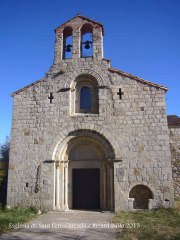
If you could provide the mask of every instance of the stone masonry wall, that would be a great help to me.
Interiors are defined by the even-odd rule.
[[[174,127],[170,126],[169,129],[170,136],[170,140],[171,158],[172,166],[173,176],[173,180],[174,192],[175,200],[180,200],[180,127]]]
[[[172,173],[170,159],[169,139],[165,109],[164,91],[154,87],[149,87],[129,78],[108,71],[108,63],[104,60],[100,61],[98,65],[93,63],[93,60],[87,59],[81,60],[68,60],[64,61],[57,67],[52,68],[45,80],[25,90],[14,96],[14,105],[11,148],[8,199],[10,205],[15,205],[24,203],[32,205],[36,204],[39,200],[38,194],[31,190],[35,187],[37,168],[38,166],[48,159],[49,154],[49,150],[54,139],[63,134],[65,138],[70,130],[87,129],[95,130],[106,136],[107,135],[110,142],[116,140],[115,150],[116,158],[122,158],[123,162],[115,165],[114,173],[115,175],[115,200],[117,209],[124,209],[127,204],[128,194],[132,187],[137,184],[144,184],[150,187],[154,195],[158,200],[160,206],[166,197],[172,202]],[[95,73],[100,76],[104,86],[105,85],[109,87],[106,89],[99,89],[99,115],[70,115],[70,91],[64,92],[59,91],[65,84],[71,75],[77,76],[80,72],[88,74],[88,70],[90,74]],[[48,209],[51,208],[53,200],[53,180],[51,181],[47,191],[42,194],[46,195]],[[117,93],[119,87],[121,87],[124,93],[122,101],[119,99]],[[67,70],[59,76],[54,76],[57,70],[62,68]],[[49,92],[53,92],[54,98],[51,105],[48,98]],[[53,163],[47,163],[47,171],[51,171]],[[32,185],[31,189],[24,189],[26,182]]]
[[[79,59],[81,55],[80,50],[81,52],[81,27],[85,24],[89,24],[94,27],[93,28],[93,58],[99,60],[103,59],[103,42],[102,37],[103,39],[102,32],[102,27],[95,23],[90,22],[86,20],[79,18],[75,19],[77,20],[73,20],[64,24],[58,28],[56,30],[55,52],[54,57],[54,64],[57,64],[62,61],[63,57],[63,32],[64,28],[69,27],[69,26],[73,28],[73,47],[72,58],[75,59]]]
[[[61,60],[61,52],[62,46],[57,45],[63,40],[59,36],[55,46],[55,60],[53,65],[42,80],[35,84],[14,95],[14,105],[11,138],[10,166],[9,170],[8,191],[8,205],[15,206],[19,205],[28,206],[42,206],[43,209],[53,209],[54,203],[54,170],[55,166],[53,154],[53,150],[58,142],[67,138],[70,132],[77,130],[89,130],[94,131],[104,136],[113,146],[116,159],[122,159],[122,162],[114,162],[114,192],[115,210],[128,210],[128,204],[129,192],[135,185],[142,184],[147,186],[151,189],[157,207],[164,205],[165,198],[169,203],[170,207],[173,203],[172,171],[170,158],[169,133],[167,123],[165,100],[165,91],[158,87],[151,86],[115,72],[109,71],[110,65],[109,61],[102,59],[102,45],[97,56],[86,58],[79,58],[75,54],[73,59]],[[80,74],[93,76],[98,81],[99,110],[99,114],[70,114],[72,89],[70,88],[72,84]],[[120,87],[124,93],[121,100],[117,93]],[[51,92],[54,98],[51,104],[48,98]],[[74,46],[75,50],[79,46]],[[99,35],[102,36],[101,30]]]

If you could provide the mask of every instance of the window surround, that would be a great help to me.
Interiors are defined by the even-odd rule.
[[[72,82],[71,86],[70,99],[70,114],[73,115],[84,115],[99,114],[99,104],[98,87],[98,83],[96,79],[91,75],[87,74],[83,74],[79,76]],[[80,107],[81,89],[84,87],[89,87],[91,92],[91,108],[89,109],[81,109]]]

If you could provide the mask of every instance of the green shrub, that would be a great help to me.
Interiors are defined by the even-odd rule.
[[[170,209],[165,209],[147,210],[127,212],[121,212],[116,215],[113,220],[114,223],[119,223],[124,224],[125,228],[119,229],[119,239],[122,240],[159,240],[168,240],[173,239],[180,240],[180,202],[175,202],[174,208]]]
[[[12,230],[12,227],[10,226],[17,224],[21,224],[26,222],[30,220],[34,217],[36,216],[37,210],[34,208],[33,207],[29,208],[13,208],[11,209],[3,208],[4,207],[0,208],[0,234],[9,230]]]

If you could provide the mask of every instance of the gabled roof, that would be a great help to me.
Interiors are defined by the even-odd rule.
[[[66,24],[72,21],[73,19],[80,18],[84,20],[86,20],[95,24],[99,25],[102,29],[103,36],[104,34],[104,28],[103,24],[96,21],[85,16],[83,16],[79,14],[76,14],[78,15],[74,17],[64,23],[55,29],[55,32],[60,28],[64,26]]]
[[[141,78],[130,74],[117,69],[111,68],[109,68],[108,71],[123,75],[124,76],[131,78],[135,80],[144,84],[148,84],[147,85],[162,89],[166,91],[168,90],[167,87],[159,85],[149,81],[147,81]],[[35,85],[41,82],[44,82],[45,80],[45,78],[43,78],[26,86],[12,93],[11,96],[13,96],[29,88],[30,87]]]
[[[11,96],[13,96],[29,88],[30,87],[35,85],[41,82],[44,82],[46,80],[43,78],[41,79],[26,86],[12,93]]]
[[[157,84],[143,79],[143,78],[138,77],[125,72],[121,71],[117,69],[111,68],[107,69],[111,72],[112,72],[128,77],[133,79],[144,84],[148,84],[147,85],[162,89],[166,91],[168,90],[168,88],[164,86],[160,85]]]
[[[111,68],[107,69],[111,72],[112,72],[123,75],[124,76],[131,78],[144,84],[158,88],[160,88],[164,90],[165,91],[167,91],[167,87],[162,86],[145,80],[139,77],[132,75],[128,73],[126,73],[117,69]],[[64,23],[55,30],[55,31],[60,28],[62,27],[69,22],[76,18],[80,18],[91,22],[98,25],[102,28],[103,33],[104,35],[104,29],[103,24],[100,23],[87,17],[83,16],[79,14],[76,15],[78,16],[76,16]],[[24,87],[12,93],[11,96],[13,96],[29,88],[30,87],[35,85],[46,80],[46,78],[43,78]],[[109,61],[108,59],[107,61]]]
[[[168,122],[168,126],[179,126],[180,128],[180,117],[179,117],[176,115],[168,115],[167,118]]]

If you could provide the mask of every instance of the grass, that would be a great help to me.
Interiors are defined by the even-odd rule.
[[[0,210],[0,234],[4,233],[5,232],[9,231],[13,229],[12,226],[18,224],[22,224],[30,220],[37,215],[37,210],[34,208],[20,208],[6,209],[1,207]]]
[[[125,212],[121,212],[114,217],[113,220],[114,223],[119,223],[123,224],[121,229],[119,229],[118,235],[118,239],[125,240],[180,240],[180,202],[176,202],[172,209],[164,209],[141,211]]]

